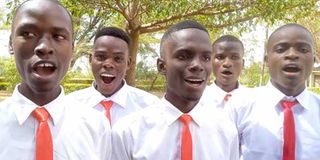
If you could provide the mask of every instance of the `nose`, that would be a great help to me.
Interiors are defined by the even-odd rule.
[[[108,69],[113,69],[114,67],[113,61],[112,58],[108,58],[104,60],[103,63],[103,68]]]
[[[51,38],[49,36],[45,35],[43,35],[40,39],[37,45],[34,50],[35,50],[35,54],[37,54],[39,56],[44,56],[48,55],[53,54],[53,50],[54,50],[52,46]]]
[[[194,58],[191,62],[190,66],[189,67],[190,71],[195,72],[199,71],[200,72],[204,70],[203,66],[201,62],[200,58]]]
[[[291,47],[285,55],[285,59],[288,59],[295,60],[299,58],[299,53],[298,52],[295,48]]]
[[[222,66],[225,68],[230,68],[232,65],[231,58],[228,57],[227,56],[223,62]]]

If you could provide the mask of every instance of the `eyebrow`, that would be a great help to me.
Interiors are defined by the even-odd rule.
[[[18,29],[23,28],[40,29],[39,28],[36,24],[28,22],[23,22],[19,24],[15,27]],[[72,33],[72,31],[66,27],[54,26],[52,28],[53,31],[57,32]]]

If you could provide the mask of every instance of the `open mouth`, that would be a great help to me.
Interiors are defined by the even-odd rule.
[[[185,79],[185,81],[191,84],[196,85],[201,85],[204,81],[205,80],[197,79]]]
[[[283,71],[293,73],[299,72],[301,70],[298,66],[294,65],[287,65],[289,66],[285,66],[283,69]]]
[[[221,74],[227,75],[231,75],[233,73],[227,70],[224,71],[220,73],[223,73]]]
[[[110,74],[103,73],[103,74],[100,75],[100,76],[104,83],[108,84],[112,83],[112,82],[115,78],[115,76]]]
[[[33,67],[33,71],[39,75],[42,76],[47,76],[52,74],[56,69],[55,65],[51,63],[47,62],[38,62],[40,63],[36,63]]]

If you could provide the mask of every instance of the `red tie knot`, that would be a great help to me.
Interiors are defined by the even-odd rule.
[[[229,99],[232,95],[229,93],[227,93],[224,98],[224,101],[228,101]]]
[[[281,104],[284,109],[290,109],[299,102],[297,100],[293,101],[283,100],[282,99]]]
[[[110,109],[113,103],[110,99],[109,101],[102,101],[100,102],[103,106],[105,109]]]
[[[42,107],[39,107],[35,109],[32,113],[32,114],[39,122],[43,122],[48,120],[49,116],[49,114],[46,109]]]
[[[192,119],[192,117],[191,116],[187,114],[184,114],[180,116],[179,119],[184,125],[189,125],[189,124]]]

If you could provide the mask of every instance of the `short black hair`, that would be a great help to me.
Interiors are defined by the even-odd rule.
[[[314,39],[313,35],[310,31],[310,30],[303,26],[299,24],[295,23],[290,23],[283,25],[278,28],[274,31],[272,32],[268,39],[267,44],[267,51],[269,47],[268,48],[270,41],[270,39],[278,32],[282,30],[287,28],[294,27],[299,28],[305,30],[310,36],[313,44],[314,46]]]
[[[126,42],[128,46],[129,49],[130,47],[131,41],[129,35],[123,30],[119,28],[115,27],[104,27],[102,28],[96,32],[94,39],[94,44],[98,38],[102,36],[111,36],[122,39],[122,40]]]
[[[220,37],[213,42],[212,47],[214,48],[216,44],[223,42],[235,42],[240,43],[243,50],[244,50],[244,46],[241,40],[236,37],[232,35],[224,35]]]
[[[163,43],[169,38],[172,33],[185,29],[197,29],[201,30],[205,32],[209,35],[207,29],[201,24],[193,20],[185,20],[173,25],[167,29],[167,30],[162,37],[160,45],[160,54],[161,56],[163,51],[162,47]]]
[[[46,0],[52,2],[63,8],[67,13],[69,16],[71,23],[72,31],[73,33],[73,21],[72,17],[70,13],[65,6],[63,6],[61,2],[58,0]],[[25,0],[27,1],[22,2],[16,9],[13,14],[13,19],[12,21],[13,23],[16,17],[16,15],[21,8],[22,7],[28,2],[33,0]]]

